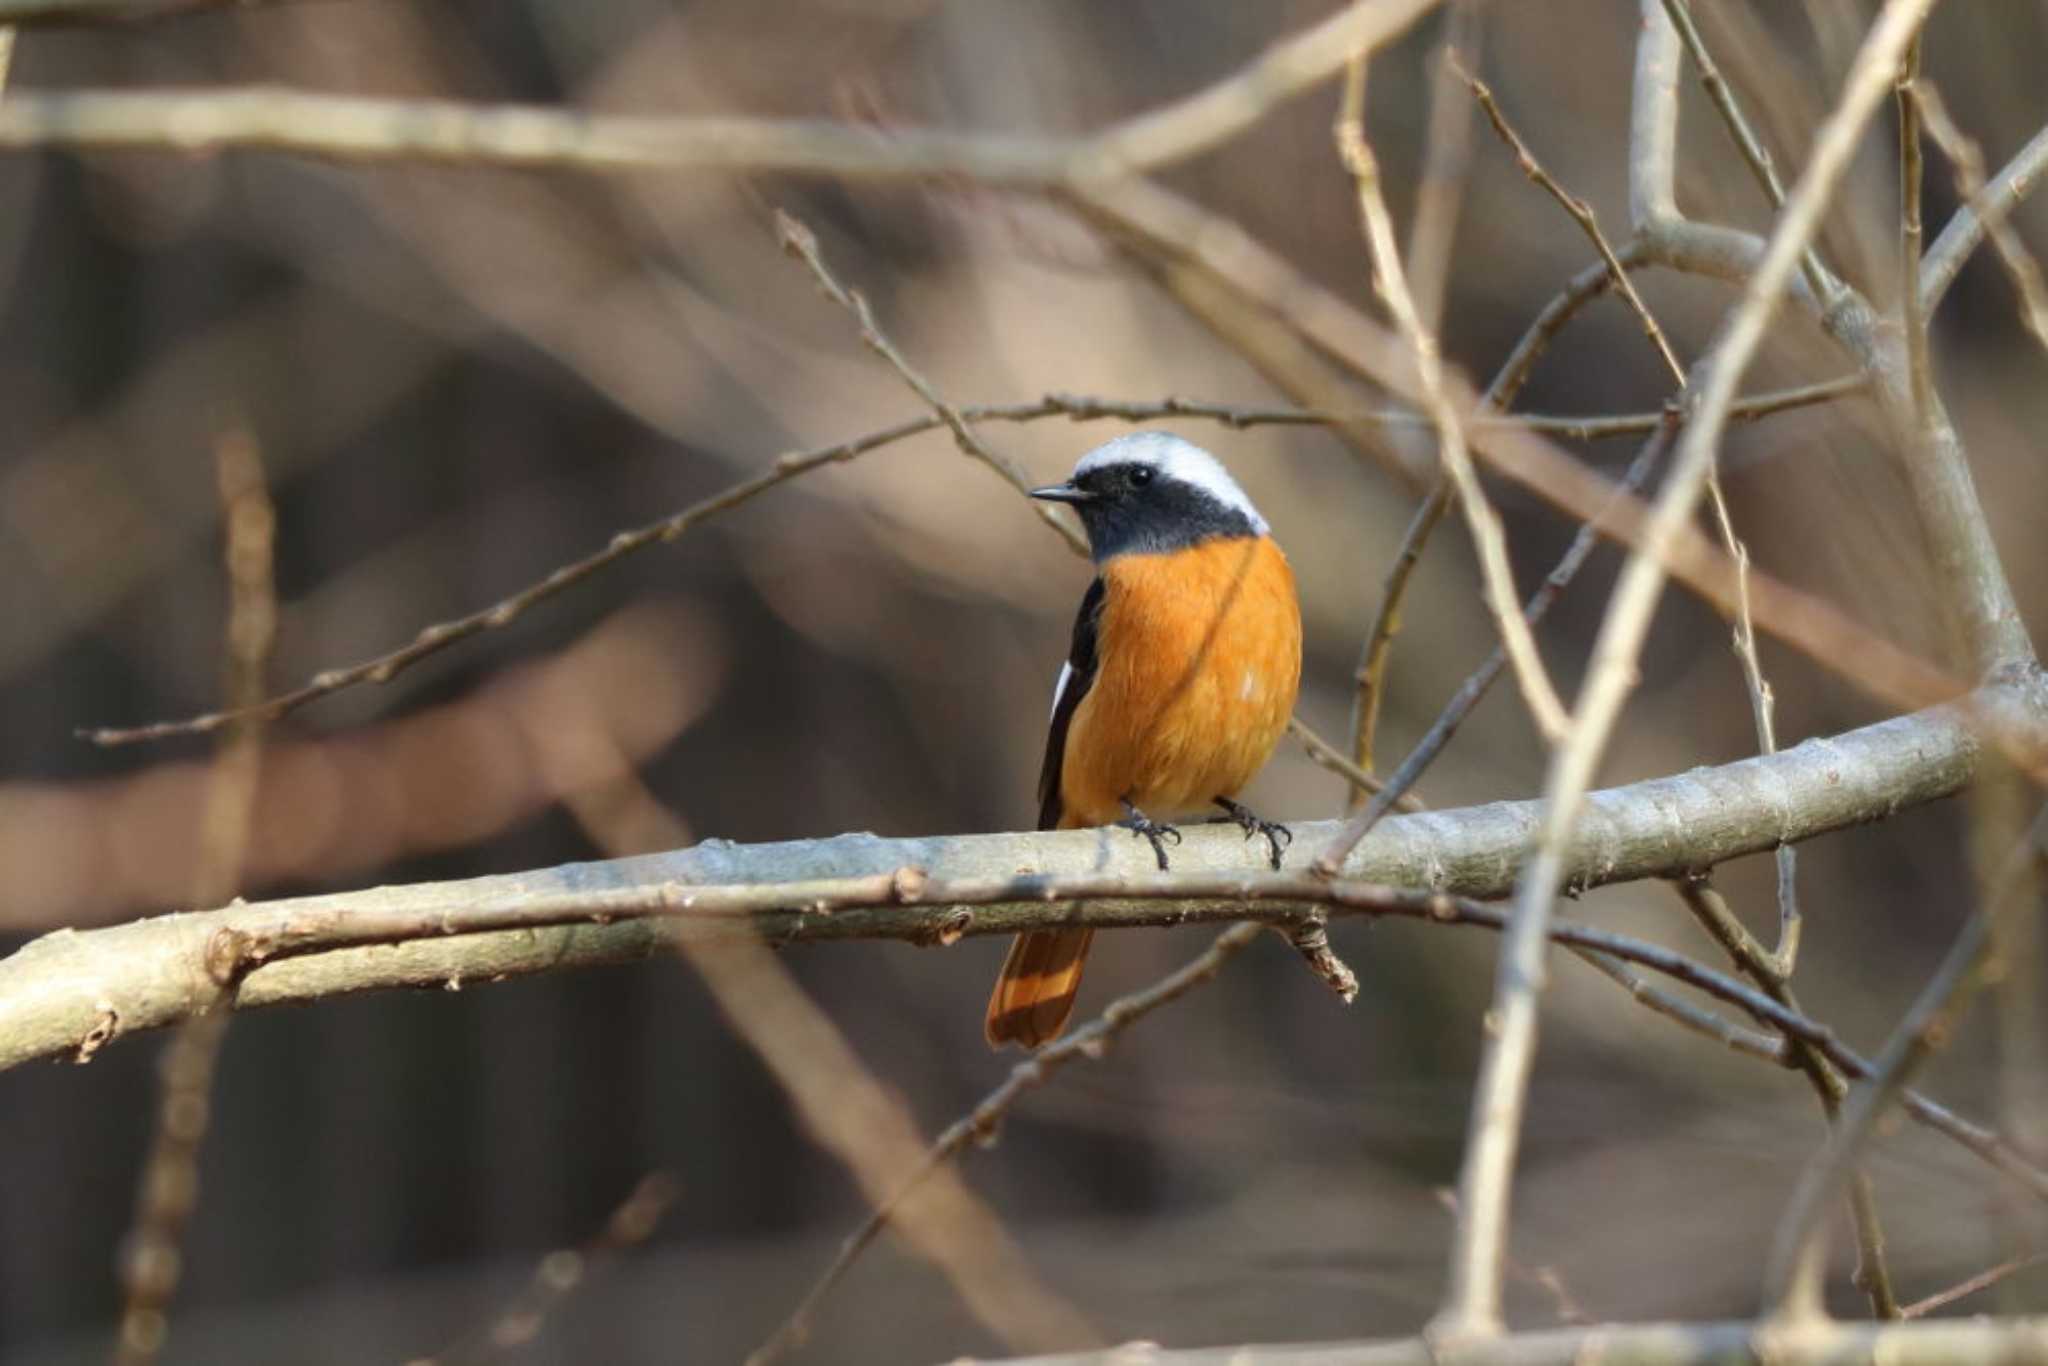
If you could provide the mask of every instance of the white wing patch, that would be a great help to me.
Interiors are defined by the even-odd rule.
[[[1056,716],[1070,683],[1074,676],[1074,672],[1071,662],[1066,662],[1063,666],[1055,687],[1052,706],[1049,718]]]

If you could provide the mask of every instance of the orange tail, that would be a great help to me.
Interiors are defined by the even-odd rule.
[[[1072,1010],[1094,931],[1090,929],[1026,932],[1015,937],[991,996],[985,1022],[985,1035],[992,1048],[1011,1041],[1031,1049],[1058,1035]]]

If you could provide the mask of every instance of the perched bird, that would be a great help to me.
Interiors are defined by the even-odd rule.
[[[1165,819],[1218,806],[1252,836],[1264,835],[1276,870],[1289,832],[1231,800],[1265,763],[1292,715],[1301,671],[1301,625],[1294,578],[1264,519],[1217,459],[1189,442],[1165,433],[1143,432],[1120,437],[1083,455],[1068,482],[1031,491],[1034,498],[1073,505],[1086,529],[1097,574],[1081,601],[1068,660],[1058,679],[1039,786],[1040,830],[1120,825],[1149,840],[1162,871],[1168,867],[1166,844],[1180,835]],[[1015,938],[988,1005],[984,1032],[991,1045],[1036,1046],[1060,1032],[1072,1009],[1093,930],[1028,931]]]

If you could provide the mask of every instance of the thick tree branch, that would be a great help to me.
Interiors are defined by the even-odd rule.
[[[682,851],[444,884],[424,884],[154,918],[108,929],[45,935],[0,963],[0,1067],[78,1050],[114,1035],[182,1020],[210,996],[207,951],[223,932],[253,936],[296,914],[318,910],[343,918],[425,909],[448,913],[449,935],[389,946],[357,948],[262,964],[242,979],[236,1003],[244,1008],[401,986],[437,986],[648,957],[669,945],[662,927],[640,920],[454,936],[463,907],[526,903],[669,883],[766,884],[893,873],[912,865],[941,880],[1013,875],[1022,867],[1057,876],[1140,871],[1146,862],[1119,831],[887,839],[861,835],[750,847],[713,840]],[[1969,707],[1936,708],[1761,757],[1592,794],[1563,868],[1572,885],[1592,885],[1703,868],[1951,795],[1971,779],[1980,751],[1972,720],[2038,707],[2038,684],[1974,693]],[[1489,898],[1507,894],[1534,838],[1538,804],[1517,802],[1388,818],[1345,862],[1346,877]],[[779,940],[891,937],[931,942],[958,933],[1001,933],[1081,919],[1100,925],[1169,921],[1158,906],[1095,902],[1084,911],[1033,904],[982,907],[958,924],[944,907],[923,906],[819,916],[789,911],[766,919],[761,928]],[[1190,827],[1175,866],[1188,872],[1246,871],[1244,846],[1234,831]],[[1297,824],[1296,849],[1316,849],[1337,831],[1335,821]]]
[[[0,145],[203,150],[237,147],[276,150],[348,160],[429,159],[476,165],[569,167],[596,170],[711,168],[819,173],[847,179],[967,177],[983,184],[1030,188],[1117,178],[1177,163],[1215,147],[1339,69],[1352,52],[1374,50],[1400,35],[1438,0],[1365,0],[1279,42],[1232,75],[1177,101],[1082,138],[1069,140],[893,128],[885,137],[868,128],[829,122],[759,118],[595,115],[572,109],[323,95],[272,86],[216,91],[77,91],[16,93],[0,107]]]
[[[1151,1343],[1130,1343],[1101,1352],[988,1362],[984,1366],[1576,1366],[1590,1362],[1630,1363],[1634,1366],[1744,1366],[1761,1361],[1777,1366],[1951,1366],[1958,1362],[2028,1362],[2048,1358],[2048,1317],[2009,1319],[1950,1319],[1868,1324],[1827,1323],[1771,1330],[1746,1322],[1641,1324],[1559,1328],[1456,1343],[1420,1338],[1394,1340],[1239,1346],[1174,1350]]]

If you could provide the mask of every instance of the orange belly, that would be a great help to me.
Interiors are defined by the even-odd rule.
[[[1217,539],[1171,553],[1119,555],[1102,565],[1105,593],[1097,630],[1099,671],[1070,723],[1061,771],[1062,825],[1070,828],[1106,824],[1122,818],[1124,799],[1161,820],[1208,806],[1216,797],[1233,795],[1261,769],[1286,727],[1297,697],[1301,657],[1301,625],[1293,575],[1279,547],[1267,537]]]

